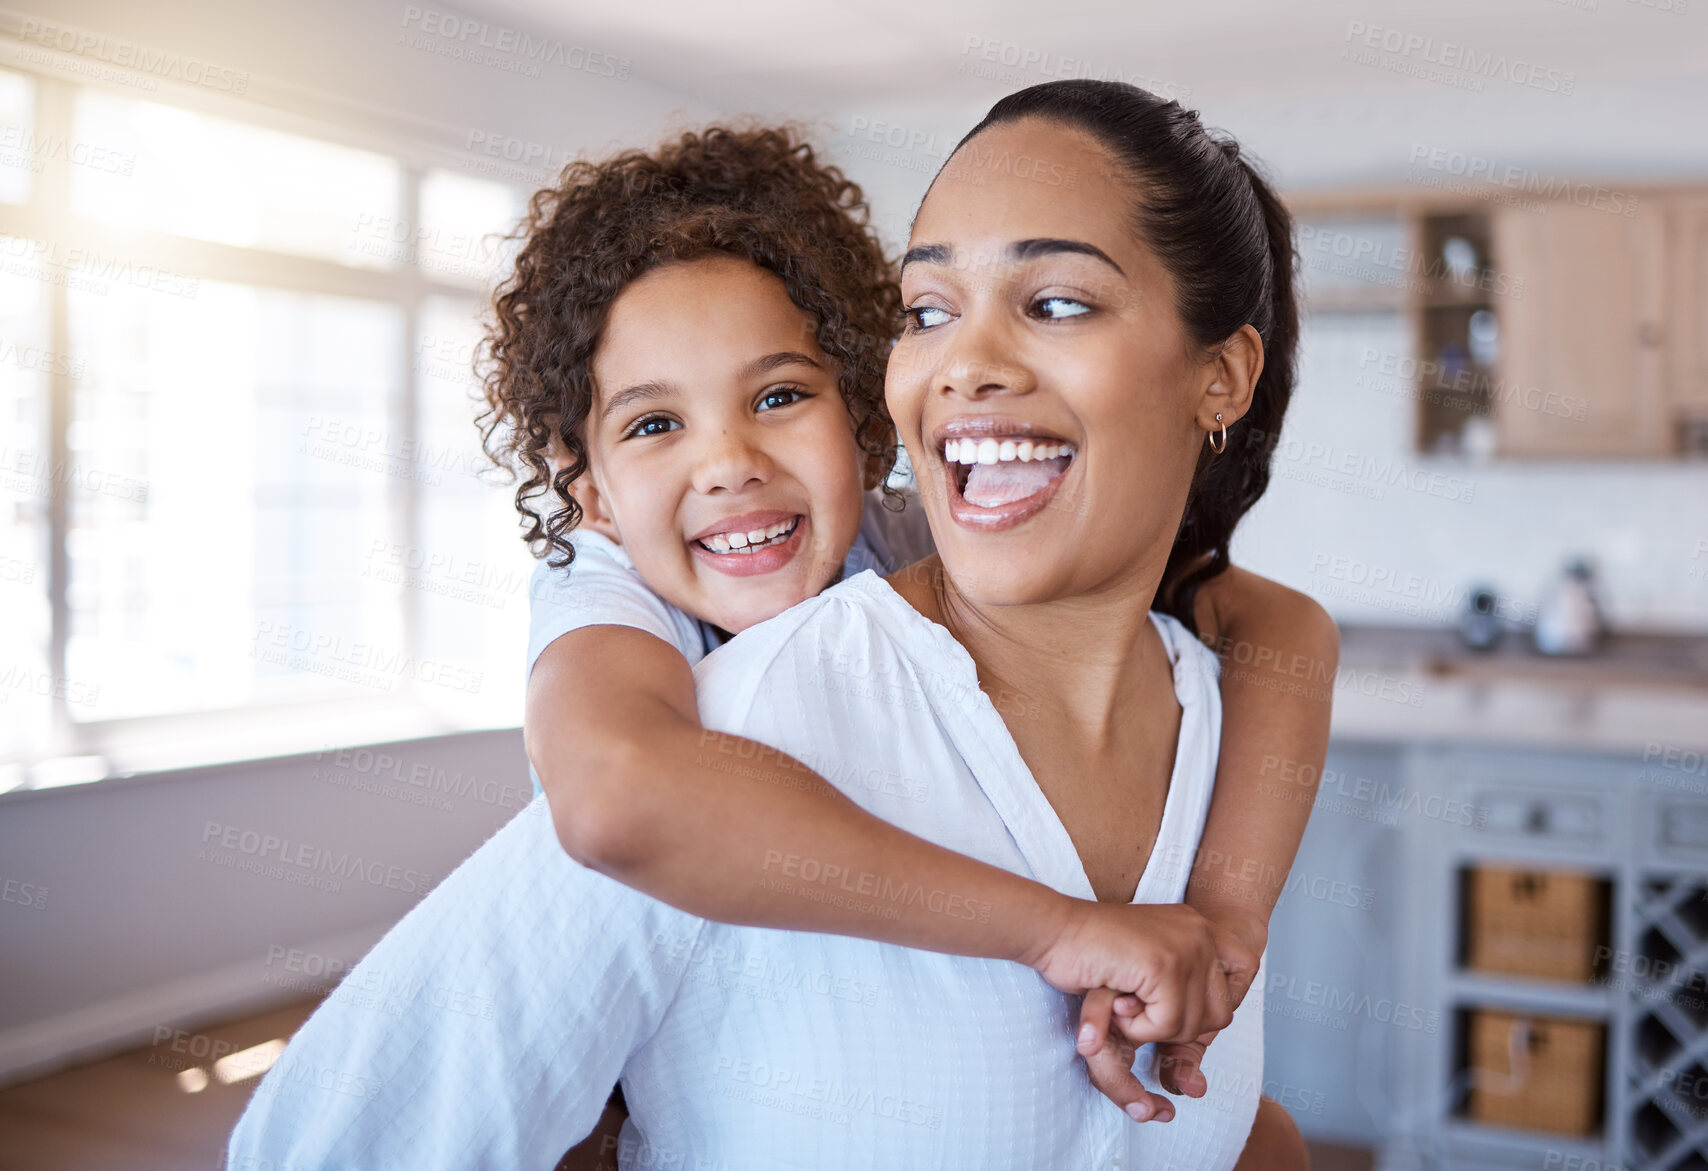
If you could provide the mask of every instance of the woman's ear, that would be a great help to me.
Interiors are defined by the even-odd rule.
[[[1225,425],[1232,425],[1248,411],[1264,364],[1263,342],[1256,329],[1248,323],[1224,342],[1208,366],[1209,381],[1203,392],[1197,413],[1197,422],[1206,432],[1216,433]],[[1215,418],[1219,411],[1221,420]]]

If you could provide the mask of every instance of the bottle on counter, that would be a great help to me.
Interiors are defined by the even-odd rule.
[[[1594,590],[1594,571],[1587,559],[1578,558],[1568,563],[1539,608],[1534,634],[1536,648],[1541,653],[1553,655],[1581,655],[1596,650],[1606,626]]]
[[[1504,632],[1503,624],[1498,612],[1498,599],[1494,591],[1486,586],[1478,586],[1468,590],[1464,607],[1459,618],[1459,632],[1462,640],[1468,648],[1479,651],[1491,650],[1498,644]]]

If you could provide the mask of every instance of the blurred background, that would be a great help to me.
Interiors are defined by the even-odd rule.
[[[1316,596],[1343,625],[1333,744],[1325,772],[1270,760],[1261,779],[1316,807],[1271,930],[1266,1087],[1315,1143],[1318,1167],[1708,1168],[1708,224],[1708,6],[1701,0],[1208,1],[1200,6],[1069,2],[598,5],[527,0],[458,4],[58,0],[0,16],[0,1080],[0,1166],[85,1168],[211,1166],[248,1093],[302,1016],[388,927],[530,796],[519,724],[530,560],[478,446],[470,364],[485,296],[510,255],[500,235],[565,162],[732,115],[801,120],[872,199],[883,238],[899,254],[918,198],[955,142],[1001,94],[1058,77],[1122,78],[1197,109],[1265,163],[1296,209],[1307,306],[1301,377],[1267,496],[1241,530],[1235,560]],[[268,864],[278,841],[378,862],[409,880],[375,884]]]

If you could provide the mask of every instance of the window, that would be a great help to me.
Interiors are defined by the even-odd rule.
[[[0,70],[0,580],[0,789],[95,779],[111,772],[324,746],[360,720],[370,739],[519,721],[530,558],[518,537],[508,494],[491,484],[473,420],[480,406],[471,368],[484,295],[512,256],[504,237],[520,215],[522,193],[497,183],[334,142]]]

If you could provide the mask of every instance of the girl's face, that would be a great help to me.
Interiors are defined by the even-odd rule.
[[[736,633],[817,594],[835,578],[858,533],[863,507],[862,460],[832,362],[816,345],[810,316],[793,304],[777,276],[734,257],[717,256],[658,268],[629,285],[614,302],[592,368],[596,395],[586,424],[589,470],[574,491],[587,511],[585,524],[620,542],[645,580],[659,595],[694,616]]]
[[[1217,410],[1232,425],[1248,401],[1222,384],[1223,361],[1198,354],[1176,314],[1172,279],[1133,229],[1134,184],[1096,140],[1083,132],[1035,118],[990,128],[965,145],[938,176],[915,221],[901,277],[907,320],[888,367],[886,390],[890,410],[914,470],[940,555],[959,595],[996,606],[1090,595],[1126,582],[1156,587],[1181,517],[1196,460]],[[1072,186],[1043,181],[1073,174]]]

